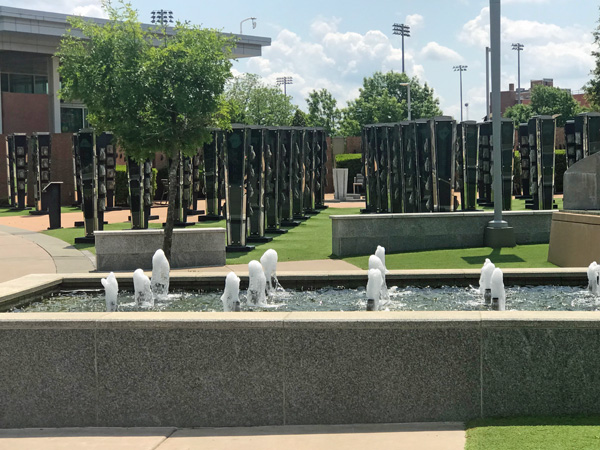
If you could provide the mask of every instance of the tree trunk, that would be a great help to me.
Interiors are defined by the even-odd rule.
[[[169,262],[171,261],[171,254],[173,233],[175,218],[175,208],[177,192],[177,177],[180,160],[180,150],[176,150],[170,163],[169,172],[168,206],[167,214],[167,218],[164,230],[163,250],[166,257]]]

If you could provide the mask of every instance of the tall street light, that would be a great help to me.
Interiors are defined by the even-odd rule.
[[[517,103],[521,105],[521,97],[520,76],[520,52],[524,49],[524,45],[520,43],[513,43],[512,46],[512,50],[516,50],[518,54],[518,78],[517,99]]]
[[[169,10],[164,10],[153,10],[151,13],[151,23],[155,24],[159,24],[160,26],[167,25],[169,23],[173,23],[173,12]]]
[[[252,22],[252,28],[255,29],[256,27],[256,17],[250,17],[245,19],[240,22],[240,34],[244,34],[242,32],[242,24],[247,21],[251,20]]]
[[[466,114],[466,119],[468,122],[469,118],[469,103],[467,102],[463,105],[465,106]]]
[[[277,86],[282,85],[284,86],[284,95],[287,95],[286,86],[289,84],[293,84],[293,78],[290,76],[285,76],[283,77],[278,77],[277,80]]]
[[[411,92],[410,83],[398,83],[402,86],[408,87],[407,88],[407,101],[408,119],[410,122],[411,118]]]
[[[459,71],[460,77],[460,97],[461,117],[461,123],[463,120],[463,105],[462,84],[462,72],[467,70],[467,66],[465,65],[459,65],[453,67],[454,71]]]
[[[408,25],[395,23],[393,25],[393,34],[402,36],[402,73],[405,73],[404,53],[404,37],[410,37],[410,28]]]
[[[488,45],[486,48],[486,115],[485,120],[488,121],[490,120],[490,94],[491,96],[490,89],[490,73],[489,75],[490,67],[490,54],[491,50]]]

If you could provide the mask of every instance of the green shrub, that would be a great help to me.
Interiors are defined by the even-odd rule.
[[[522,181],[521,177],[522,173],[520,152],[515,150],[514,152],[513,169],[513,194],[518,192],[518,196],[522,194]]]
[[[336,168],[348,168],[348,192],[352,192],[352,186],[354,179],[356,175],[361,173],[362,169],[361,154],[340,154],[335,156]]]
[[[128,183],[127,170],[125,165],[116,165],[115,194],[115,205],[120,206],[129,206],[128,202],[129,190]],[[157,189],[157,169],[152,168],[152,188],[151,195],[154,199],[154,195]]]

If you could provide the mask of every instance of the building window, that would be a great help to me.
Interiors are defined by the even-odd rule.
[[[34,93],[37,94],[47,94],[48,92],[48,76],[36,75],[34,77]]]
[[[66,133],[77,133],[80,129],[88,127],[87,116],[87,109],[82,107],[61,107],[61,132]]]
[[[10,74],[10,92],[19,93],[34,93],[34,79],[33,75]]]

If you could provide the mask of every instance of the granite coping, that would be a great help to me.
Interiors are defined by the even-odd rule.
[[[552,217],[552,221],[558,221],[578,223],[594,225],[600,225],[600,217],[599,215],[584,213],[576,213],[568,211],[562,211],[560,212],[555,212]]]
[[[416,219],[442,217],[454,217],[458,218],[471,217],[494,217],[494,211],[482,211],[464,212],[458,211],[456,212],[439,212],[417,213],[397,213],[375,214],[353,215],[332,215],[329,217],[333,220],[341,219],[348,220],[390,219]],[[503,211],[502,215],[508,217],[522,215],[528,216],[535,215],[549,215],[556,212],[552,210],[527,210],[523,211]]]
[[[102,312],[18,313],[0,313],[0,329],[167,329],[171,328],[184,329],[192,328],[203,329],[257,329],[261,328],[282,329],[411,329],[416,326],[430,328],[600,328],[600,311],[410,311],[378,312],[350,311],[348,312],[249,312],[227,313],[185,312]]]

